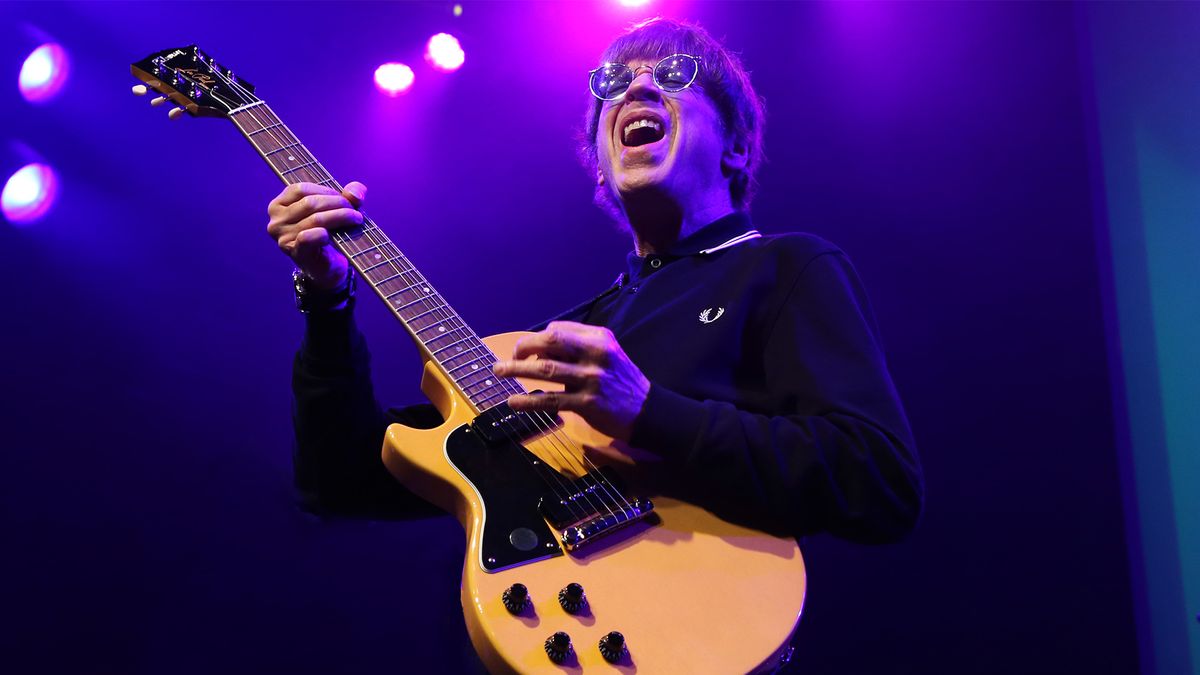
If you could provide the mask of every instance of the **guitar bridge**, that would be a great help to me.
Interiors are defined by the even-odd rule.
[[[618,475],[608,467],[603,467],[570,482],[570,487],[566,492],[543,496],[539,503],[539,510],[551,526],[558,531],[562,545],[570,551],[645,517],[653,512],[654,505],[649,499],[629,498],[624,495],[624,486]]]
[[[606,515],[598,515],[562,531],[561,536],[561,542],[568,551],[573,551],[581,546],[639,520],[644,518],[653,512],[653,504],[650,500],[637,498],[626,502],[619,508]]]

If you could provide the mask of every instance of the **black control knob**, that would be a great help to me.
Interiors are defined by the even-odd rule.
[[[559,592],[558,599],[564,610],[572,614],[579,612],[582,607],[588,603],[583,588],[580,584],[571,582]]]
[[[527,587],[520,583],[515,583],[502,593],[502,601],[507,610],[513,614],[518,614],[528,606],[529,602],[529,596]]]
[[[621,660],[628,652],[623,635],[619,632],[613,631],[601,638],[599,642],[599,649],[605,660],[611,663],[615,663]]]
[[[563,664],[572,652],[571,640],[568,634],[560,631],[553,634],[545,641],[544,646],[547,655],[552,662],[556,664]]]

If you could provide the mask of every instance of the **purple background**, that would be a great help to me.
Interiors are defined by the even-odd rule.
[[[445,4],[16,3],[0,7],[4,30],[31,23],[57,37],[73,56],[73,78],[59,100],[34,109],[3,85],[4,140],[23,138],[59,170],[62,198],[48,219],[31,228],[0,227],[0,281],[4,282],[2,476],[4,656],[23,672],[211,673],[217,671],[362,672],[471,667],[457,598],[463,534],[450,517],[404,522],[319,522],[296,511],[290,491],[289,370],[303,322],[291,306],[290,265],[265,235],[265,205],[281,188],[228,122],[168,119],[129,93],[128,63],[154,51],[195,42],[247,79],[336,176],[369,184],[368,210],[481,335],[527,326],[601,290],[620,271],[629,243],[590,203],[591,181],[574,160],[572,140],[587,101],[583,77],[609,38],[631,19],[648,14],[597,1],[565,4],[467,3],[460,19]],[[904,544],[872,549],[818,537],[806,543],[811,600],[798,639],[801,673],[1132,672],[1138,663],[1112,423],[1085,118],[1088,97],[1074,7],[1064,4],[832,4],[663,2],[652,11],[698,20],[741,53],[768,105],[767,157],[753,216],[764,232],[809,230],[847,250],[871,293],[894,378],[907,406],[926,470],[928,509],[918,532]],[[382,307],[367,300],[358,313],[373,348],[378,394],[389,405],[420,400],[416,352]],[[457,74],[436,74],[419,59],[426,37],[444,29],[461,38],[468,61]],[[377,94],[371,72],[385,60],[406,60],[417,72],[414,90],[394,100]]]

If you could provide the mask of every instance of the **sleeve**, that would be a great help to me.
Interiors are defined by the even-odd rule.
[[[383,412],[376,400],[370,376],[370,359],[365,339],[355,325],[351,308],[306,315],[306,333],[294,360],[293,376],[294,478],[301,508],[319,515],[384,518],[426,515],[439,512],[399,484],[387,471],[381,459],[381,445],[388,423],[399,422],[420,427],[437,426],[441,418],[431,404]]]
[[[871,544],[902,540],[915,527],[924,499],[921,469],[907,421],[879,347],[873,316],[857,275],[842,252],[825,252],[811,259],[797,275],[766,338],[764,354],[768,399],[775,404],[771,414],[755,414],[721,401],[697,401],[654,384],[633,429],[632,445],[658,448],[683,469],[689,480],[722,502],[731,501],[754,513],[767,513],[771,522],[798,536],[826,531],[843,538]]]

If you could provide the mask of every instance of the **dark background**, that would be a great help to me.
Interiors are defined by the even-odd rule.
[[[303,324],[291,305],[290,265],[265,235],[265,205],[281,188],[228,122],[168,119],[129,94],[128,63],[160,49],[196,43],[247,79],[336,176],[369,184],[368,210],[481,335],[528,326],[602,289],[621,270],[629,242],[590,204],[591,180],[574,160],[572,139],[588,100],[583,77],[609,38],[631,19],[654,12],[698,20],[742,55],[768,105],[767,153],[753,218],[764,232],[811,231],[849,252],[871,294],[893,376],[906,403],[927,475],[927,511],[916,534],[899,546],[865,547],[819,537],[806,542],[810,590],[796,657],[808,673],[1129,673],[1139,668],[1118,476],[1093,216],[1086,113],[1091,104],[1073,6],[1066,4],[916,4],[664,3],[639,13],[598,1],[563,4],[464,3],[463,17],[452,17],[449,3],[10,4],[0,8],[3,25],[35,24],[61,41],[73,56],[72,84],[54,104],[32,109],[5,84],[4,134],[33,143],[61,173],[62,197],[49,219],[29,228],[0,227],[4,417],[0,436],[4,657],[19,672],[131,673],[457,671],[470,662],[458,601],[463,532],[450,517],[404,522],[317,521],[295,509],[290,483],[289,370]],[[420,400],[416,352],[382,307],[367,300],[358,314],[372,345],[378,393],[390,405]],[[459,73],[438,75],[419,61],[425,38],[444,29],[459,36],[468,58]],[[413,91],[394,99],[379,95],[370,79],[376,65],[404,59],[418,72]]]

